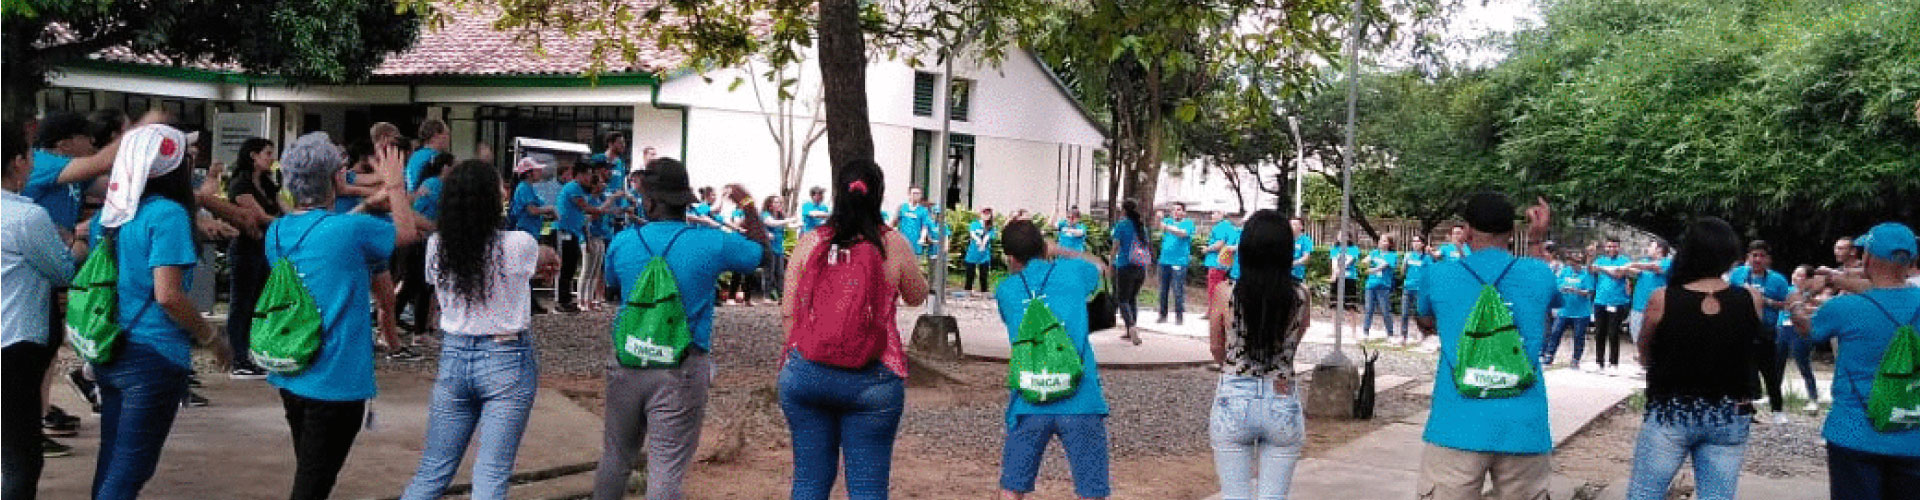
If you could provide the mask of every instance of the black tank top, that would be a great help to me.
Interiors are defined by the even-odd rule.
[[[1679,399],[1698,401],[1748,401],[1757,395],[1753,382],[1757,373],[1754,355],[1762,325],[1747,289],[1732,287],[1711,294],[1720,302],[1719,314],[1707,315],[1700,308],[1708,294],[1675,286],[1665,287],[1666,299],[1665,313],[1652,335],[1651,362],[1647,374],[1647,396],[1650,403]]]

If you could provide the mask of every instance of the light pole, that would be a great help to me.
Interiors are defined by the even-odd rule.
[[[1288,116],[1290,130],[1296,147],[1296,155],[1293,160],[1294,166],[1293,176],[1295,180],[1294,200],[1295,204],[1293,216],[1298,219],[1304,216],[1304,147],[1300,136],[1297,116]]]
[[[917,319],[912,337],[915,350],[957,358],[962,354],[956,319],[944,312],[947,293],[947,267],[948,251],[945,212],[948,202],[946,184],[949,175],[947,158],[950,148],[951,123],[952,77],[954,62],[963,48],[976,37],[980,30],[977,26],[958,42],[945,48],[944,67],[941,77],[941,97],[935,108],[941,111],[942,125],[938,149],[928,152],[930,196],[934,206],[932,213],[940,215],[932,224],[939,224],[932,237],[935,261],[930,264],[929,274],[932,282],[932,296],[926,313]]]

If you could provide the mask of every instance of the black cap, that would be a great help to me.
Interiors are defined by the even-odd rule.
[[[692,191],[685,166],[677,160],[670,158],[658,158],[647,163],[641,171],[643,197],[672,205],[690,205],[697,201]]]
[[[60,141],[76,136],[91,136],[88,129],[90,124],[84,117],[78,114],[67,112],[53,114],[40,120],[34,141],[38,147],[45,149],[52,149]]]
[[[1461,217],[1471,228],[1482,233],[1499,234],[1511,233],[1514,226],[1515,207],[1506,196],[1496,193],[1484,192],[1471,196],[1461,211]]]

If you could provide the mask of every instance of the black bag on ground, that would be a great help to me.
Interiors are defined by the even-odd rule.
[[[1353,402],[1353,414],[1356,419],[1367,420],[1374,416],[1376,403],[1376,372],[1375,365],[1380,354],[1376,351],[1368,351],[1365,347],[1361,346],[1364,362],[1361,374],[1360,384]]]

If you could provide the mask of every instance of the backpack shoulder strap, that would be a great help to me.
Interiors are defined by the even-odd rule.
[[[670,237],[668,244],[659,252],[655,252],[647,242],[641,233],[636,232],[636,238],[640,243],[650,254],[664,258],[681,236],[691,230],[691,226],[681,228]]]
[[[1021,276],[1023,286],[1028,293],[1030,299],[1037,299],[1038,295],[1035,290],[1031,285],[1024,272]],[[1039,289],[1044,290],[1046,285],[1050,280],[1051,275],[1058,264],[1057,262],[1053,265],[1049,266],[1048,270],[1044,273],[1041,285]]]
[[[300,237],[296,239],[295,247],[299,247],[303,244],[305,239],[325,220],[331,216],[331,213],[324,213],[302,233]],[[284,259],[287,252],[282,241],[280,227],[274,227],[274,238],[276,247],[280,252]]]
[[[1461,267],[1465,270],[1480,283],[1484,285],[1493,285],[1497,287],[1511,269],[1520,259],[1516,256],[1506,265],[1493,281],[1490,282],[1486,280],[1468,264],[1462,260]]]
[[[1865,294],[1858,295],[1864,299],[1876,309],[1880,312],[1892,323],[1897,327],[1904,326],[1920,325],[1920,308],[1917,307],[1913,318],[1905,322],[1901,321],[1894,315],[1880,302],[1869,295]]]

